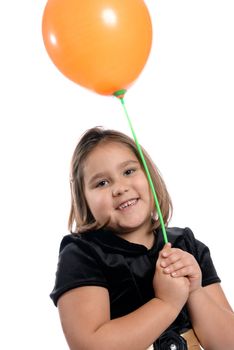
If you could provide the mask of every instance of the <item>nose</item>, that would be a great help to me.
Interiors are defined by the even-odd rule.
[[[117,197],[122,195],[123,193],[128,192],[128,187],[126,185],[118,183],[119,184],[115,184],[113,187],[112,192],[113,197]]]

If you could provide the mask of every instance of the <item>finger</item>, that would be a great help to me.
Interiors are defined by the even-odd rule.
[[[172,249],[171,247],[171,243],[166,243],[160,253],[160,257],[168,256],[170,252],[171,248]]]
[[[171,252],[170,252],[165,256],[167,257],[163,257],[161,264],[162,267],[166,267],[170,265],[175,263],[176,262],[185,258],[184,252],[183,251],[178,249],[173,249],[172,247]]]
[[[186,266],[182,260],[181,259],[176,262],[167,266],[164,268],[163,267],[163,272],[167,274],[170,274],[185,267],[186,267]]]
[[[188,265],[190,266],[187,266],[172,272],[171,275],[173,277],[190,277],[192,276],[194,278],[198,276],[197,270],[196,272],[193,267],[194,266]]]
[[[165,257],[169,255],[172,248],[171,242],[170,244],[169,242],[165,244],[161,252],[161,256],[164,257]]]
[[[163,252],[171,249],[172,246],[170,242],[169,242],[165,244],[162,250]]]
[[[167,257],[174,253],[178,253],[182,254],[186,253],[184,251],[178,248],[172,248],[172,247],[169,249],[162,250],[162,255],[163,257]]]

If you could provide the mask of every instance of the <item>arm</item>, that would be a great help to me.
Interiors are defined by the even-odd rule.
[[[133,312],[125,316],[116,319],[110,320],[110,307],[108,290],[102,287],[88,286],[74,289],[62,295],[58,302],[60,317],[64,333],[71,350],[91,350],[95,349],[110,350],[127,350],[131,349],[140,350],[144,350],[156,340],[160,335],[176,318],[188,297],[188,283],[187,278],[175,279],[170,276],[163,273],[159,263],[160,258],[157,263],[156,272],[154,278],[154,285],[157,280],[157,288],[154,289],[157,296],[141,307]]]
[[[128,350],[132,348],[142,350],[148,348],[163,331],[174,320],[177,315],[177,311],[172,309],[169,305],[158,299],[153,299],[143,306],[135,311],[123,317],[112,320],[110,320],[109,300],[108,290],[98,287],[82,287],[73,290],[63,295],[59,300],[58,306],[62,325],[66,338],[71,350],[108,349],[115,349]]]
[[[203,288],[199,288],[198,290],[191,293],[188,299],[188,307],[194,329],[203,346],[207,350],[213,350],[234,349],[234,314],[219,284],[214,284]]]
[[[179,249],[167,247],[163,254],[164,259],[161,260],[161,265],[164,269],[164,273],[169,274],[175,277],[182,277],[187,276],[190,283],[190,292],[187,303],[193,327],[203,347],[207,350],[221,350],[225,349],[230,350],[234,348],[234,315],[230,306],[223,292],[221,287],[218,283],[210,285],[206,287],[201,287],[201,270],[195,258],[190,254]]]

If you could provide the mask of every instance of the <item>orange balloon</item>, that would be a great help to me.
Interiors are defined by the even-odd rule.
[[[146,62],[151,49],[152,39],[152,28],[150,16],[147,8],[143,0],[48,0],[43,14],[42,29],[44,44],[51,59],[60,71],[68,78],[82,86],[104,95],[109,95],[121,89],[126,89],[131,85],[141,72]]]

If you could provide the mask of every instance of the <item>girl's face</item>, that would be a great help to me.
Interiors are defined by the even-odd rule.
[[[149,231],[151,223],[152,198],[148,182],[145,174],[136,156],[126,145],[116,142],[108,142],[100,144],[93,149],[87,158],[84,164],[84,174],[85,194],[88,205],[94,217],[99,224],[104,224],[120,233],[126,233],[138,231],[144,233]]]

